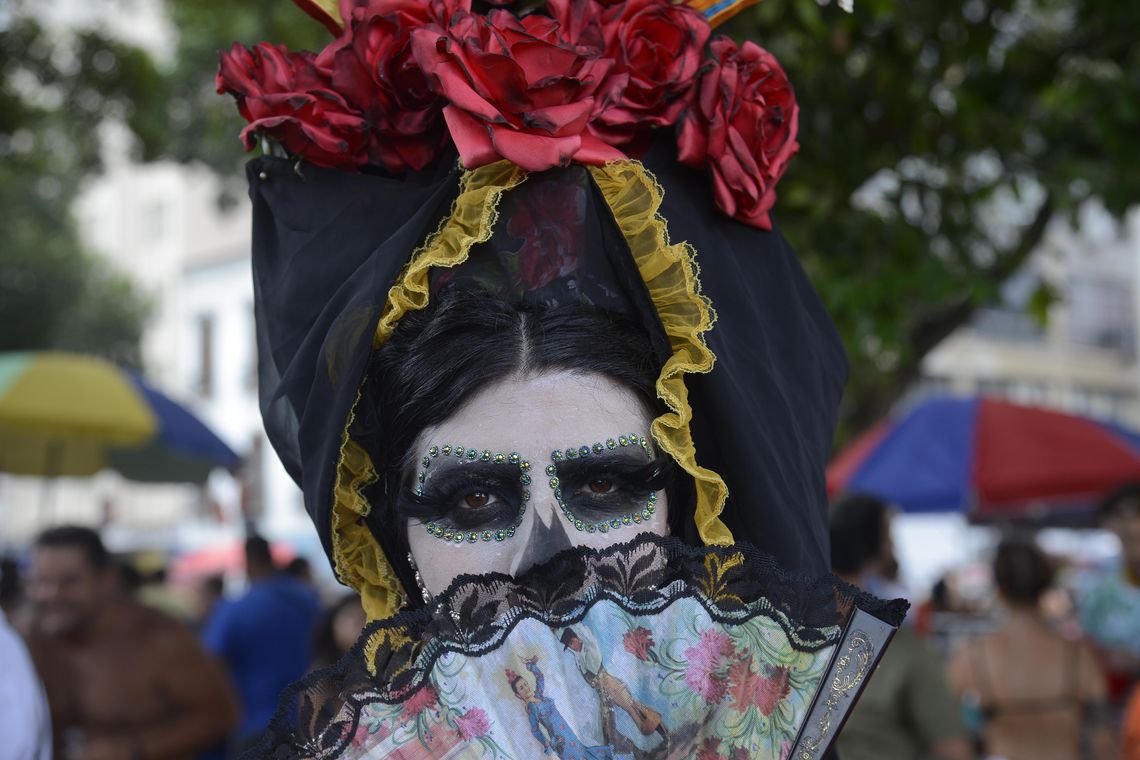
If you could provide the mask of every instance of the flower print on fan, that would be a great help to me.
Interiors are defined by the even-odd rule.
[[[651,631],[644,627],[638,626],[627,631],[623,637],[623,645],[626,651],[633,655],[638,659],[642,661],[647,661],[651,659],[654,642]]]
[[[733,709],[739,712],[744,712],[754,705],[765,716],[769,716],[776,708],[779,702],[786,698],[790,692],[789,671],[785,666],[765,666],[766,673],[752,671],[752,656],[747,652],[729,667],[730,694]]]
[[[701,78],[696,99],[682,121],[678,142],[680,162],[696,168],[709,167],[716,204],[726,214],[760,229],[771,229],[770,211],[776,200],[775,187],[797,150],[798,108],[791,85],[775,57],[766,50],[748,40],[740,49],[728,37],[717,37],[709,45],[717,61]]]
[[[462,715],[455,718],[455,722],[462,740],[467,741],[487,735],[490,731],[490,722],[485,711],[476,707],[470,709]]]
[[[728,665],[727,659],[735,653],[735,647],[731,638],[721,630],[707,629],[701,632],[699,643],[685,650],[685,658],[689,663],[684,678],[686,684],[710,705],[719,703],[727,693],[728,687],[727,671]]]

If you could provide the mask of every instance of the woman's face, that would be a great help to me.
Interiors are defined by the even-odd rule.
[[[601,375],[560,371],[526,378],[499,381],[479,392],[446,421],[421,433],[415,452],[415,504],[423,518],[409,520],[407,527],[411,551],[427,591],[437,595],[456,577],[465,573],[503,572],[514,575],[566,548],[576,546],[603,547],[630,540],[639,532],[667,533],[667,504],[652,462],[658,457],[648,431],[651,418],[634,392]]]

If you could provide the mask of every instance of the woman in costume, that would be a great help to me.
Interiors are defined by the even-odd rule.
[[[371,621],[354,651],[298,687],[300,722],[281,716],[259,751],[278,757],[530,757],[542,750],[502,673],[514,662],[543,657],[545,700],[574,707],[563,722],[576,739],[636,758],[821,757],[902,614],[901,605],[878,602],[828,577],[823,473],[847,364],[834,329],[770,216],[776,182],[796,148],[792,89],[775,59],[759,46],[709,38],[720,4],[664,0],[555,0],[473,8],[468,0],[347,0],[339,6],[308,0],[300,4],[326,23],[336,37],[321,53],[293,53],[265,43],[224,54],[218,81],[250,122],[243,139],[270,149],[250,165],[262,412],[274,448],[297,481],[339,578],[359,591]],[[627,711],[609,711],[557,633],[571,627],[599,642],[605,673],[669,730],[643,732]]]

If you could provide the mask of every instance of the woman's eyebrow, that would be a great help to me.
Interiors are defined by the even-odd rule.
[[[634,470],[646,466],[651,460],[641,449],[624,449],[626,450],[609,451],[575,459],[569,459],[553,463],[558,477],[570,479],[595,472],[601,469],[609,469],[618,468],[624,470]]]
[[[501,464],[479,461],[470,462],[457,460],[433,461],[428,467],[419,469],[422,480],[418,479],[421,485],[433,485],[459,483],[472,479],[487,482],[495,482],[519,484],[521,473],[518,465]]]

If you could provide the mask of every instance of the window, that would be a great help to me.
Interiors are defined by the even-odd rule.
[[[199,354],[197,381],[197,388],[200,395],[204,397],[211,397],[213,390],[214,318],[209,315],[200,315],[197,321],[198,344]]]

